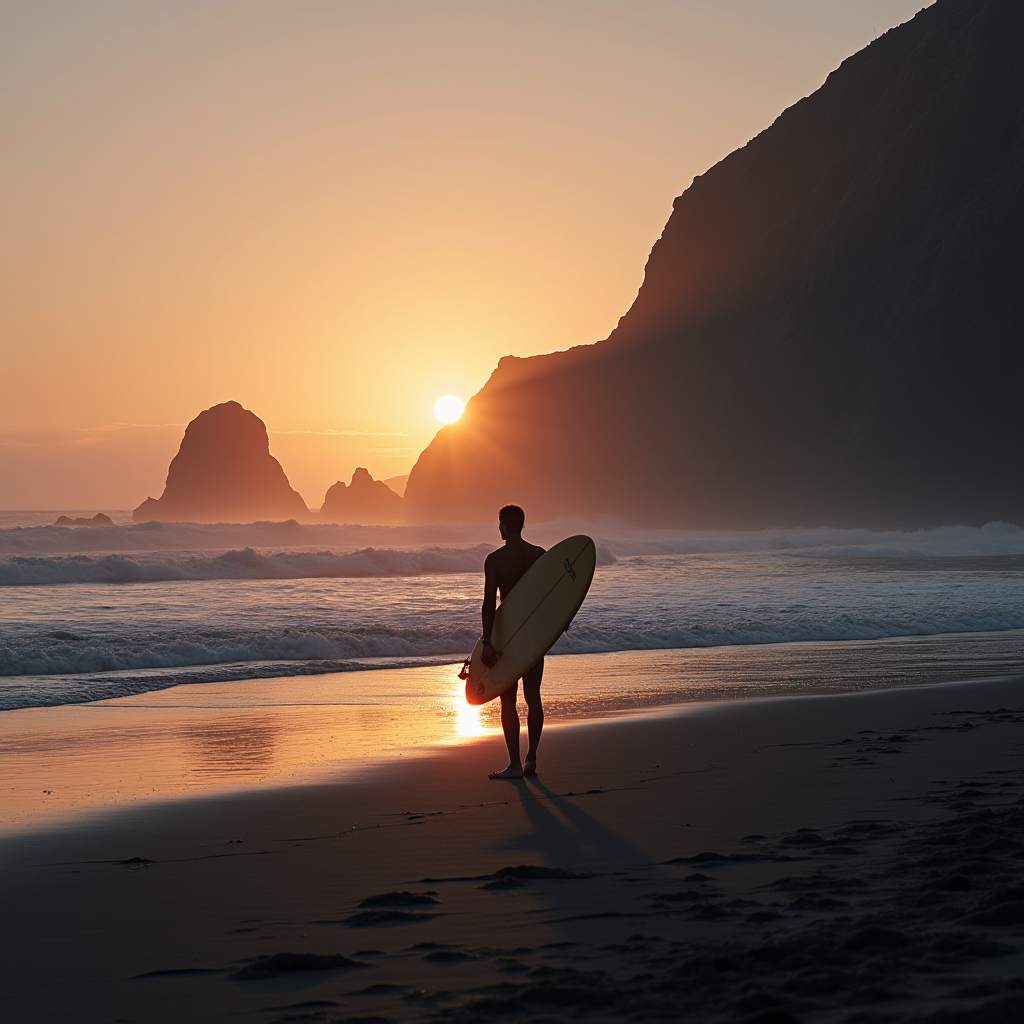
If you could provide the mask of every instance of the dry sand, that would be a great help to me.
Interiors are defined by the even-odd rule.
[[[774,1024],[790,1021],[1017,1021],[1024,1001],[1024,909],[1021,751],[1024,735],[1024,681],[1019,678],[841,695],[688,705],[671,712],[553,728],[545,735],[539,779],[488,783],[486,772],[502,765],[495,737],[349,775],[343,782],[187,801],[103,817],[82,825],[0,840],[2,1017],[7,1022],[388,1021],[754,1020]]]

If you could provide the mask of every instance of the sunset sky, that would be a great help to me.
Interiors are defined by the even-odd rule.
[[[0,508],[126,508],[158,494],[186,422],[209,405],[235,398],[267,422],[273,451],[311,508],[319,506],[327,486],[365,464],[377,478],[406,473],[438,427],[431,410],[438,396],[474,394],[503,354],[529,355],[602,339],[630,305],[674,197],[701,173],[819,85],[841,60],[920,9],[922,0],[803,0],[799,2],[626,0],[281,2],[32,0],[0,6]]]

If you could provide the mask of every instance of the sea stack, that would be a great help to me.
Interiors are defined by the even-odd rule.
[[[159,499],[149,498],[133,511],[133,521],[250,522],[260,520],[277,521],[307,517],[308,510],[301,496],[292,488],[280,464],[270,453],[268,432],[262,420],[237,402],[229,401],[204,411],[188,424],[178,452],[170,464],[164,492]]]
[[[374,480],[366,468],[355,469],[348,487],[340,480],[330,487],[326,494],[320,513],[321,518],[329,522],[368,524],[393,524],[404,520],[404,500],[383,481]]]

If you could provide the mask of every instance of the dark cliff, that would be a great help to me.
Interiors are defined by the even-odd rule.
[[[417,520],[486,520],[506,500],[525,505],[532,520],[563,514],[616,514],[635,521],[697,527],[800,525],[922,526],[946,522],[1024,521],[1024,400],[1024,221],[1021,192],[1024,5],[1012,0],[941,0],[841,64],[818,91],[786,110],[773,125],[693,182],[681,197],[652,252],[638,297],[606,342],[530,359],[504,358],[458,422],[441,430],[411,472],[405,499]]]
[[[149,498],[132,513],[134,521],[250,522],[260,520],[282,520],[306,517],[308,511],[302,497],[291,488],[282,467],[269,451],[269,438],[263,421],[236,402],[230,401],[204,411],[188,424],[178,452],[170,464],[164,492],[160,499]]]

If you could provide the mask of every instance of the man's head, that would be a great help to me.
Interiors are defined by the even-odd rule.
[[[499,530],[503,539],[518,537],[522,532],[525,522],[525,511],[517,505],[506,505],[499,510],[498,520],[499,524]]]

